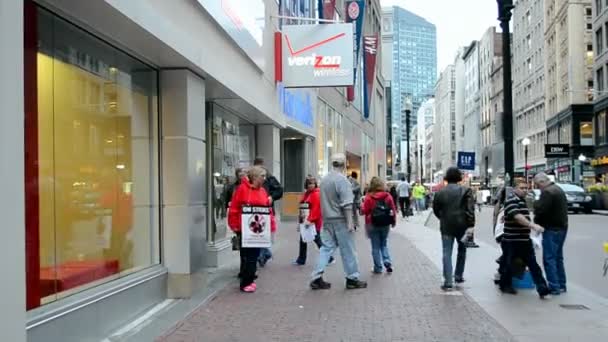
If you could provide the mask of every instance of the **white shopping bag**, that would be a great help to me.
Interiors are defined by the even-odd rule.
[[[504,233],[504,210],[501,210],[498,215],[497,218],[497,222],[494,231],[494,235],[496,240],[498,241],[498,240]]]
[[[531,231],[530,236],[531,239],[534,247],[536,249],[540,249],[542,246],[542,233],[534,231]]]
[[[241,221],[242,243],[242,248],[270,248],[272,240],[271,233],[271,207],[255,206],[245,206],[242,208]]]
[[[314,225],[310,225],[300,224],[300,234],[303,242],[308,243],[314,241],[315,238],[317,234],[316,229]]]

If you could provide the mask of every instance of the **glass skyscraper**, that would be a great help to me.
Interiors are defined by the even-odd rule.
[[[411,130],[416,126],[417,119],[416,115],[422,103],[433,96],[435,84],[437,79],[437,59],[436,26],[425,19],[396,5],[392,8],[393,16],[393,47],[392,52],[393,66],[391,83],[392,89],[392,118],[394,123],[398,123],[402,139],[405,139],[406,121],[405,113],[401,113],[403,97],[410,97],[413,106],[410,118]]]

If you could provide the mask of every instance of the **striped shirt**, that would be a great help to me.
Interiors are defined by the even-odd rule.
[[[526,204],[525,200],[514,194],[513,194],[505,201],[504,218],[505,219],[503,241],[530,241],[530,226],[522,225],[515,220],[515,216],[519,214],[523,215],[527,220],[531,222],[530,217],[530,212]]]

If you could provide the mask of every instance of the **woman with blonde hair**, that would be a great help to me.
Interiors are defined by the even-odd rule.
[[[378,177],[373,177],[370,183],[368,191],[364,201],[362,211],[365,216],[366,230],[371,242],[372,252],[372,256],[374,263],[374,267],[373,272],[378,274],[383,272],[383,266],[389,274],[393,272],[393,267],[388,248],[388,235],[391,226],[395,228],[397,210],[391,194],[386,191],[386,186],[383,180]]]
[[[243,177],[241,183],[237,188],[230,203],[228,219],[228,223],[231,229],[236,233],[239,238],[241,259],[240,286],[241,291],[250,293],[256,291],[257,287],[255,282],[257,267],[257,262],[261,248],[243,246],[243,217],[248,217],[244,212],[243,208],[247,208],[249,213],[258,213],[257,215],[248,215],[257,219],[247,222],[247,227],[256,233],[260,233],[266,229],[270,228],[273,234],[276,230],[276,224],[268,195],[263,185],[267,175],[265,169],[258,166],[253,166],[248,172],[247,177]],[[262,213],[269,213],[266,216]]]

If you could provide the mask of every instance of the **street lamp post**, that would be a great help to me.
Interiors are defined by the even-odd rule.
[[[486,155],[485,158],[485,167],[486,171],[485,176],[485,186],[488,190],[489,188],[489,170],[490,172],[489,163],[489,156]]]
[[[406,161],[407,165],[407,178],[409,184],[411,181],[411,158],[410,153],[411,155],[410,146],[410,117],[412,109],[412,105],[411,100],[407,98],[405,103],[406,125],[406,145],[407,157]]]
[[[497,0],[498,8],[498,19],[501,23],[502,32],[503,66],[503,95],[504,99],[503,125],[504,145],[505,153],[504,157],[505,165],[505,180],[508,185],[512,185],[514,166],[513,143],[513,125],[512,102],[511,67],[511,41],[509,24],[511,17],[511,11],[514,7],[513,0]]]
[[[587,158],[584,154],[580,154],[578,158],[578,159],[580,163],[580,172],[579,181],[581,184],[582,186],[583,181],[584,163],[586,162]]]
[[[420,153],[420,176],[421,174],[420,180],[423,185],[424,182],[424,173],[423,156],[423,145],[421,144],[419,145]]]
[[[528,182],[528,146],[529,146],[531,142],[529,138],[528,139],[527,137],[522,140],[522,144],[524,147],[524,174],[526,182],[527,184]]]

